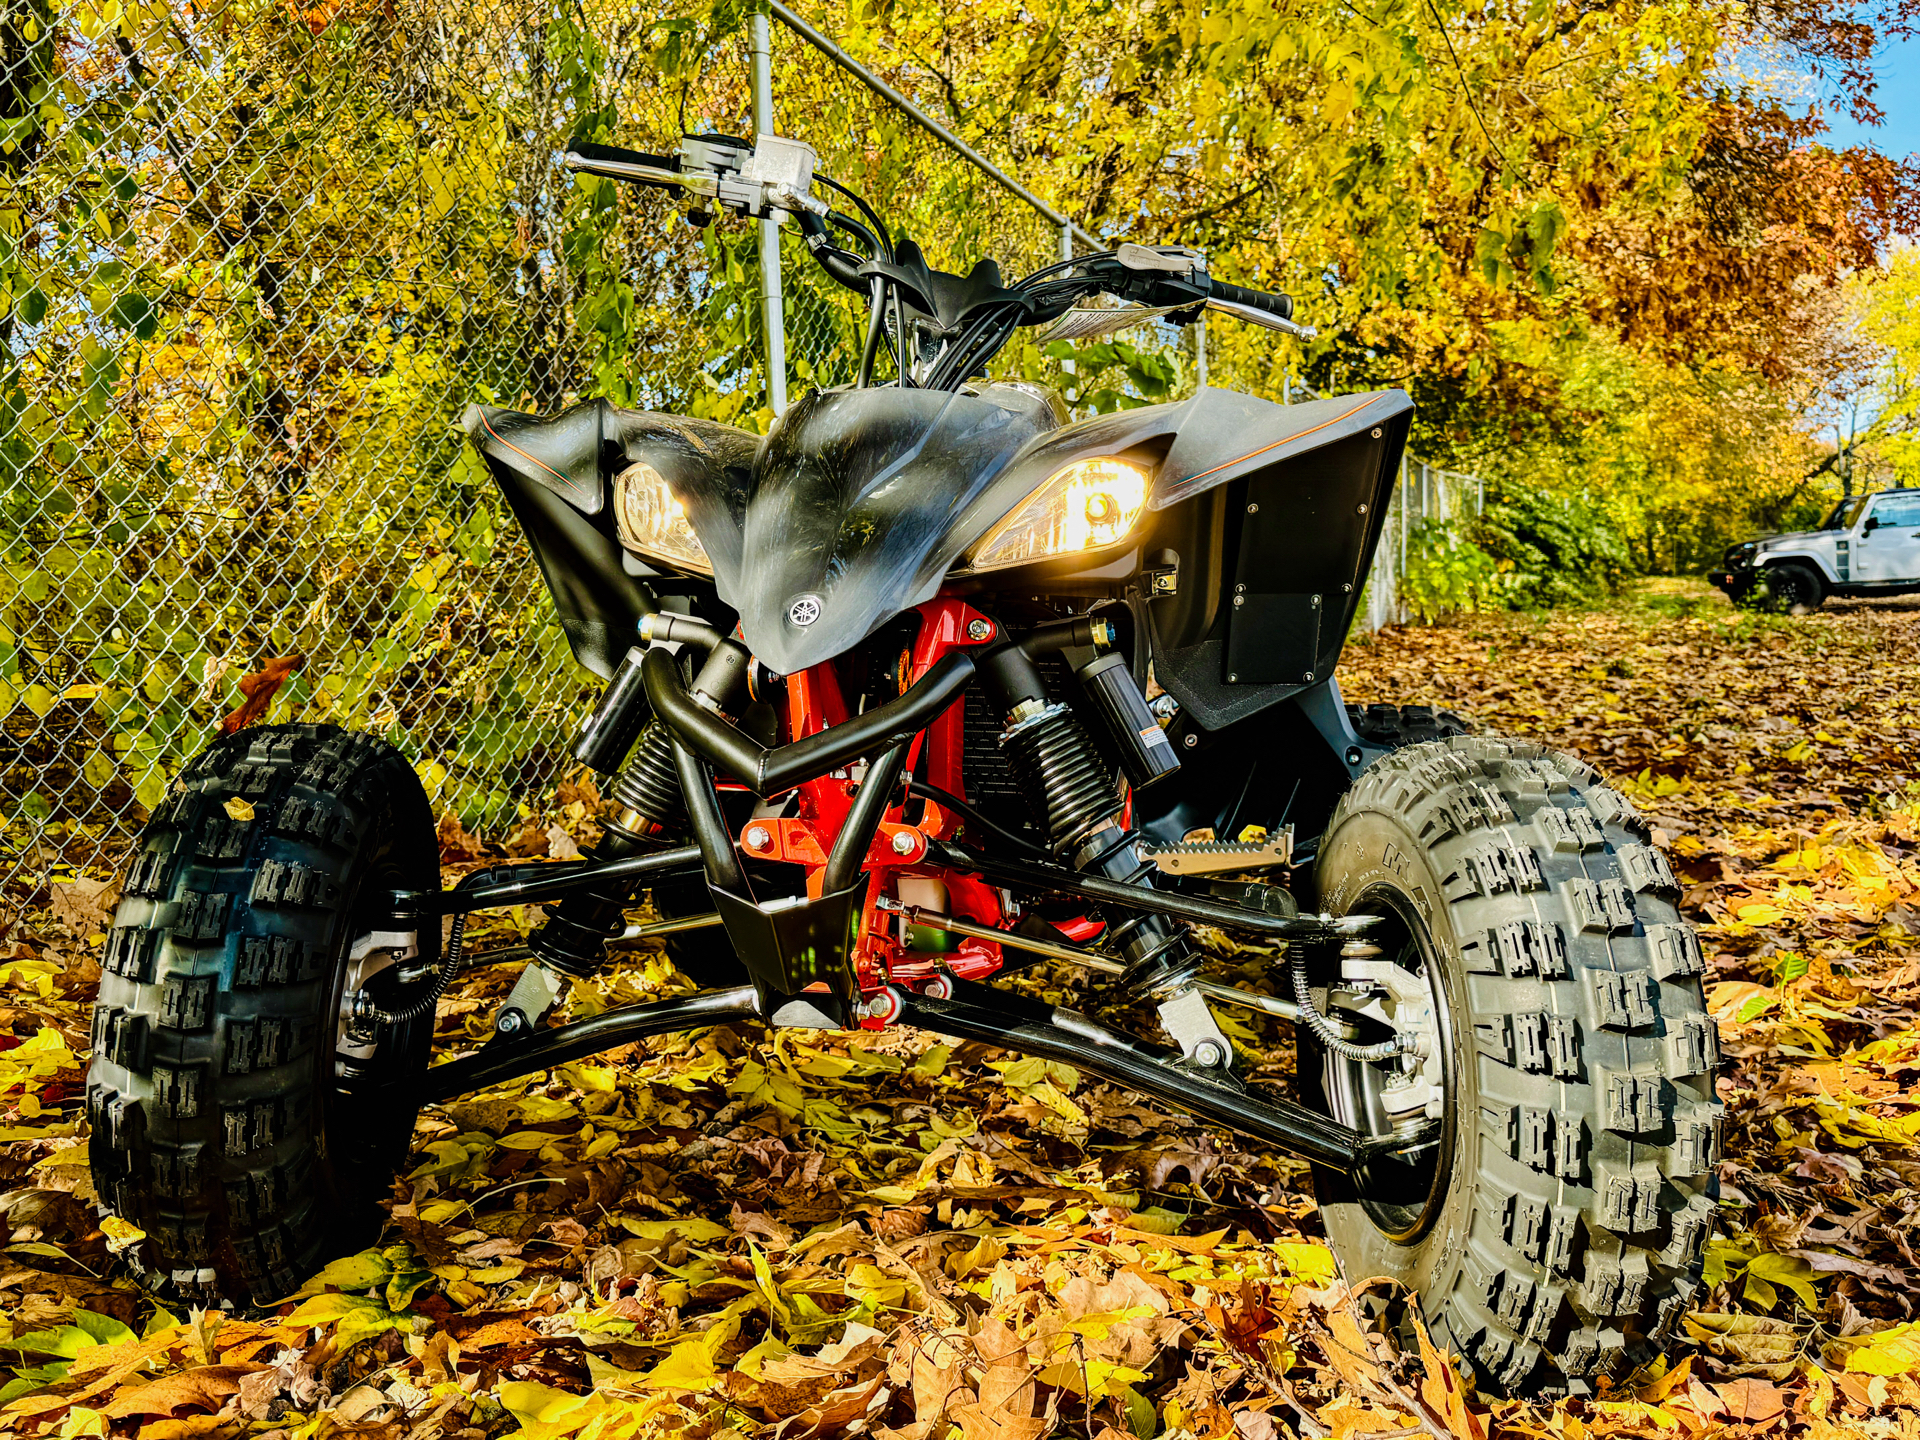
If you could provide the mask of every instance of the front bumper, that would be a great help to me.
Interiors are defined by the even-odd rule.
[[[1752,570],[1722,570],[1710,571],[1705,578],[1735,601],[1744,598],[1755,584],[1756,572]]]

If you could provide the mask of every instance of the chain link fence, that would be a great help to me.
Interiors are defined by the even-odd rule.
[[[555,162],[568,136],[618,114],[623,132],[675,134],[681,123],[737,123],[748,101],[740,47],[719,46],[667,86],[640,50],[648,14],[527,4],[455,12],[422,3],[150,6],[107,0],[52,5],[26,0],[0,21],[0,280],[8,289],[0,396],[0,877],[11,903],[132,831],[240,696],[234,682],[272,656],[305,657],[268,713],[380,732],[413,757],[441,801],[474,825],[499,827],[559,772],[570,715],[584,692],[517,531],[455,425],[470,400],[549,411],[597,388],[637,404],[712,405],[758,382],[724,292],[726,257],[658,200],[575,183]]]
[[[241,697],[236,682],[274,656],[303,658],[267,713],[379,732],[413,758],[443,807],[496,834],[562,773],[571,721],[592,687],[571,660],[518,532],[456,424],[471,400],[550,412],[589,394],[764,428],[769,421],[756,225],[688,226],[668,198],[566,174],[556,156],[576,133],[666,149],[682,131],[754,132],[749,39],[622,4],[508,3],[455,12],[413,0],[134,5],[131,0],[20,0],[0,20],[0,354],[0,882],[7,912],[127,838]],[[777,25],[772,93],[776,128],[816,144],[823,171],[865,193],[943,268],[990,256],[1019,276],[1061,253],[1053,225]],[[782,227],[789,393],[851,379],[862,339],[859,300],[826,280]],[[1028,348],[1001,364],[1060,375],[1061,361]],[[904,64],[889,78],[929,105],[928,76]],[[1168,387],[1192,383],[1170,363]]]
[[[1356,622],[1370,633],[1390,624],[1404,624],[1414,617],[1406,591],[1411,549],[1416,551],[1442,528],[1481,515],[1485,504],[1484,480],[1476,474],[1443,469],[1406,454],[1384,521],[1382,533],[1365,586]]]

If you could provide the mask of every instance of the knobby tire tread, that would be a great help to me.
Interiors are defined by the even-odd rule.
[[[1723,1109],[1714,1089],[1719,1033],[1704,1004],[1700,944],[1678,913],[1678,881],[1633,806],[1583,762],[1535,744],[1455,736],[1396,750],[1370,767],[1338,804],[1327,831],[1329,856],[1342,845],[1342,826],[1369,813],[1396,821],[1431,864],[1458,939],[1468,998],[1479,1098],[1476,1114],[1456,1118],[1481,1137],[1471,1232],[1443,1292],[1421,1298],[1430,1326],[1503,1392],[1583,1390],[1594,1376],[1620,1374],[1651,1356],[1698,1294],[1701,1258],[1714,1216]]]
[[[322,1127],[315,1106],[338,1106],[343,1119],[368,1106],[334,1089],[332,1012],[357,889],[383,859],[400,866],[416,885],[438,886],[437,854],[426,797],[406,760],[382,741],[315,724],[253,728],[219,740],[189,765],[148,821],[108,935],[93,1025],[87,1099],[94,1180],[102,1202],[147,1234],[130,1253],[148,1285],[185,1297],[264,1301],[283,1296],[372,1224],[373,1204],[404,1155],[413,1113],[389,1099],[354,1124]],[[417,1028],[383,1048],[392,1077],[404,1079],[424,1063],[428,1028]],[[252,806],[251,817],[228,812],[234,797]]]

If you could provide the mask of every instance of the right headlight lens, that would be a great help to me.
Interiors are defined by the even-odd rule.
[[[644,462],[636,462],[620,472],[614,482],[616,522],[622,540],[629,548],[651,560],[712,576],[713,566],[683,509],[662,474]]]
[[[1120,459],[1100,458],[1075,462],[1059,471],[997,525],[973,549],[966,564],[971,571],[993,570],[1038,560],[1104,549],[1125,539],[1145,509],[1149,485],[1148,472]]]

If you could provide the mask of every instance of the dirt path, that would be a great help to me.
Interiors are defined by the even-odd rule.
[[[1671,848],[1707,952],[1728,1054],[1724,1226],[1689,1326],[1693,1355],[1601,1399],[1538,1406],[1449,1396],[1420,1357],[1395,1358],[1336,1287],[1299,1164],[1271,1162],[1058,1067],[910,1036],[716,1031],[632,1049],[428,1113],[380,1247],[332,1267],[275,1316],[205,1320],[162,1312],[116,1270],[117,1233],[94,1220],[78,1115],[99,900],[84,885],[1,944],[1,1177],[11,1238],[0,1294],[16,1338],[0,1433],[200,1435],[710,1435],[1080,1435],[1915,1435],[1916,608],[1854,605],[1795,620],[1739,616],[1704,588],[1668,584],[1594,614],[1475,617],[1353,646],[1341,677],[1350,700],[1429,701],[1581,753],[1637,800]],[[476,1027],[507,969],[476,974],[441,1006],[443,1041]],[[573,999],[578,1014],[672,982],[664,960],[646,959]],[[1239,1033],[1283,1073],[1284,1031]]]

